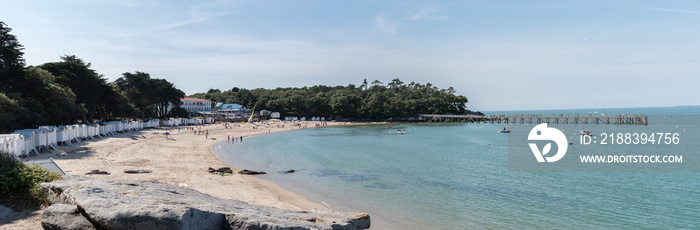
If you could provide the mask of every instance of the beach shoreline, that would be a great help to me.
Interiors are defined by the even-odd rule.
[[[231,167],[234,173],[240,169],[222,162],[214,152],[213,147],[220,142],[226,142],[228,137],[243,138],[275,132],[297,130],[298,126],[292,126],[292,122],[278,122],[273,124],[268,123],[256,126],[252,124],[231,124],[229,129],[222,124],[213,124],[202,126],[180,126],[171,131],[160,129],[151,129],[122,133],[116,135],[88,140],[67,146],[62,146],[50,153],[43,153],[23,160],[45,159],[52,158],[67,174],[87,176],[97,178],[112,178],[146,180],[154,180],[164,183],[189,188],[221,198],[239,200],[250,203],[286,209],[306,210],[330,208],[321,204],[313,202],[303,196],[281,188],[277,184],[254,176],[235,173],[231,175],[221,175],[209,173],[207,168]],[[12,219],[0,221],[0,229],[41,229],[40,217],[42,210],[32,212],[15,213]],[[307,128],[329,126],[353,125],[354,123],[306,121],[294,123]],[[150,170],[152,173],[134,174],[124,173],[125,170]],[[92,170],[107,171],[108,175],[98,174],[84,175]],[[163,135],[169,131],[170,135]],[[201,134],[195,134],[201,130]]]

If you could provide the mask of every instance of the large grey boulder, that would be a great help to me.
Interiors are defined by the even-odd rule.
[[[90,230],[95,228],[88,220],[83,217],[75,205],[63,204],[53,204],[42,213],[42,228],[49,230]]]
[[[58,226],[54,216],[66,216],[74,208],[87,221],[97,229],[142,229],[146,230],[167,229],[245,229],[249,230],[262,229],[366,229],[370,227],[370,216],[363,213],[351,213],[328,210],[313,210],[309,211],[287,210],[245,203],[241,201],[218,198],[189,189],[151,181],[118,180],[112,179],[96,179],[80,176],[68,175],[62,180],[41,184],[53,204],[49,209],[59,209],[63,211],[53,211],[42,217],[42,224],[45,229],[72,229],[72,226]],[[57,204],[68,204],[71,206],[54,208]]]

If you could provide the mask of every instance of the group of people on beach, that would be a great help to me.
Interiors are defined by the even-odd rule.
[[[231,123],[227,122],[224,123],[224,128],[227,129],[231,129],[235,126],[236,127],[241,127],[240,123],[234,123],[234,125],[231,125]]]
[[[227,141],[227,143],[231,143],[232,144],[236,142],[237,141],[242,142],[243,140],[243,136],[237,137],[231,137],[229,134]]]

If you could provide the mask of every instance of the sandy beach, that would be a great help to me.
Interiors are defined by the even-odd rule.
[[[92,170],[107,171],[109,175],[94,174],[86,176],[98,178],[115,178],[149,180],[156,180],[160,182],[189,188],[221,198],[241,200],[250,203],[288,209],[301,209],[306,210],[328,207],[309,201],[304,197],[283,189],[272,183],[249,175],[236,174],[223,176],[209,173],[208,168],[230,167],[219,160],[213,153],[212,146],[220,141],[226,141],[228,137],[243,137],[255,135],[262,135],[273,132],[286,131],[300,128],[289,123],[273,124],[269,125],[261,124],[255,129],[253,124],[230,124],[231,128],[227,128],[222,124],[177,127],[172,131],[153,129],[123,133],[117,135],[87,140],[68,146],[59,146],[59,150],[28,158],[27,160],[53,158],[68,175],[84,175]],[[41,210],[18,213],[14,212],[0,220],[0,229],[41,229],[40,217]],[[125,170],[150,170],[152,173],[134,174],[124,173]],[[314,128],[319,122],[302,122],[302,127]],[[328,126],[344,125],[342,123],[326,122]],[[171,132],[168,138],[163,132]],[[194,134],[201,129],[202,135]],[[239,170],[231,166],[234,171]],[[208,137],[204,134],[208,131]]]

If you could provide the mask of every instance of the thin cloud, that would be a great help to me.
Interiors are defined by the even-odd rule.
[[[449,16],[445,15],[438,15],[436,14],[440,12],[440,10],[431,7],[427,7],[422,9],[416,13],[413,13],[409,12],[407,17],[406,18],[406,19],[413,20],[430,20],[447,21],[449,20]]]
[[[700,11],[694,10],[688,10],[674,9],[656,8],[650,8],[650,10],[659,11],[669,12],[682,13],[699,14],[700,14]]]
[[[426,20],[445,21],[449,21],[449,16],[445,15],[439,15],[440,10],[431,7],[427,7],[422,9],[415,13],[408,12],[407,16],[398,20],[393,20],[389,17],[382,13],[375,16],[375,30],[384,33],[395,35],[399,26],[401,22],[410,21]]]
[[[392,21],[382,14],[380,14],[375,17],[375,28],[381,32],[390,34],[395,35],[396,33],[398,22],[396,21]]]
[[[203,23],[204,22],[209,21],[218,17],[229,15],[235,12],[223,12],[217,13],[197,11],[191,11],[188,19],[159,25],[154,28],[161,30],[171,29],[188,25],[193,24]]]

